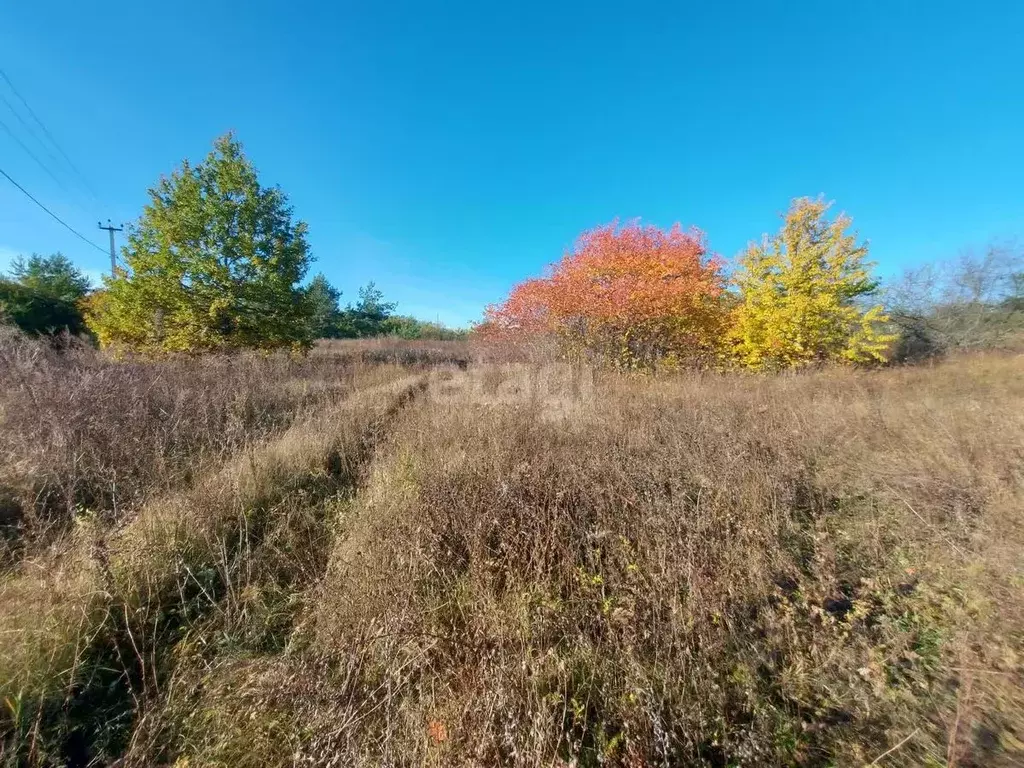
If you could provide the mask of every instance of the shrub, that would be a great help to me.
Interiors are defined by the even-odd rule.
[[[63,333],[75,336],[85,333],[86,329],[82,312],[76,304],[46,293],[19,284],[9,280],[0,279],[0,323],[7,322],[13,324],[26,333],[34,335],[47,335],[56,337]]]
[[[720,259],[708,255],[702,234],[696,231],[684,232],[678,225],[666,231],[632,222],[622,228],[614,224],[585,232],[562,260],[550,267],[548,276],[519,283],[502,304],[488,308],[484,323],[477,328],[481,336],[514,341],[519,337],[553,337],[569,356],[589,355],[628,367],[649,366],[664,359],[691,364],[705,364],[715,359],[725,327],[722,299],[723,284]]]

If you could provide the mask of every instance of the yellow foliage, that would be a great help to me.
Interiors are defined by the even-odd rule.
[[[829,205],[819,199],[803,198],[793,201],[780,234],[751,245],[741,259],[740,268],[734,280],[741,294],[730,334],[733,352],[740,365],[758,370],[786,368],[826,361],[867,363],[885,360],[884,353],[895,337],[885,333],[882,327],[887,320],[880,305],[867,308],[857,300],[874,292],[878,284],[871,278],[866,245],[856,243],[856,235],[848,232],[852,220],[842,214],[831,222],[825,217]]]

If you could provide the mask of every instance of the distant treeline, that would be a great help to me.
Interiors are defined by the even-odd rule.
[[[27,334],[50,336],[57,340],[63,337],[91,338],[84,311],[93,292],[88,277],[60,252],[49,255],[34,254],[14,259],[8,274],[0,276],[0,323],[13,324]],[[397,303],[384,301],[382,292],[372,282],[358,291],[359,300],[342,308],[339,303],[341,292],[331,286],[322,274],[318,274],[302,291],[310,306],[307,335],[309,339],[395,337],[407,340],[454,340],[466,338],[468,330],[450,328],[442,324],[395,313]]]
[[[949,351],[1024,346],[1024,251],[1014,244],[992,244],[981,254],[964,253],[956,259],[936,262],[908,271],[883,292],[892,322],[899,332],[899,340],[891,356],[898,361],[933,357]]]
[[[382,293],[372,282],[358,290],[358,301],[343,308],[338,304],[342,293],[333,287],[321,273],[314,277],[306,291],[309,300],[313,306],[312,316],[314,338],[369,338],[383,336],[392,336],[404,339],[451,340],[465,338],[469,331],[461,329],[451,329],[441,324],[420,320],[413,317],[395,314],[397,303],[385,301]]]
[[[448,339],[464,337],[466,332],[396,314],[396,303],[387,301],[373,283],[359,290],[358,301],[343,308],[339,304],[341,293],[321,274],[304,283],[313,260],[306,237],[307,224],[294,220],[286,195],[277,187],[263,187],[237,139],[230,135],[219,138],[205,160],[193,166],[188,161],[149,190],[149,202],[129,232],[121,255],[124,265],[98,289],[92,290],[88,278],[61,253],[16,259],[8,275],[0,277],[0,322],[13,323],[28,333],[61,337],[86,337],[99,345],[150,352],[246,349],[307,348],[318,338],[361,338],[393,334],[405,339]]]
[[[730,272],[699,231],[615,223],[590,230],[544,276],[520,282],[503,302],[489,308],[473,334],[502,343],[540,342],[569,357],[599,360],[623,367],[674,366],[727,367],[772,370],[829,362],[871,363],[920,359],[953,350],[1016,344],[1024,331],[1024,260],[1017,246],[992,247],[982,256],[929,265],[886,287],[873,277],[867,244],[859,241],[848,216],[828,217],[829,204],[821,199],[794,199],[778,233],[750,244]],[[372,282],[359,290],[356,300],[341,307],[341,293],[321,273],[306,281],[313,261],[305,223],[297,219],[280,188],[263,186],[233,134],[220,137],[207,157],[195,166],[187,161],[149,190],[149,202],[128,232],[120,266],[99,290],[62,254],[18,258],[0,282],[0,321],[12,322],[30,334],[87,337],[101,346],[155,353],[243,349],[308,348],[315,339],[390,336],[439,340],[462,338],[467,332],[401,315]]]

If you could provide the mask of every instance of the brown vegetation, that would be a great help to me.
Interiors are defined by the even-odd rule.
[[[62,530],[76,513],[93,512],[114,520],[155,493],[187,486],[203,468],[210,467],[287,428],[297,415],[313,411],[347,394],[352,388],[380,381],[390,375],[389,365],[424,367],[453,359],[455,353],[429,348],[385,352],[337,343],[308,356],[244,354],[113,361],[84,345],[60,352],[0,326],[0,415],[0,527],[9,543],[19,528],[33,538],[50,528]]]
[[[21,553],[0,582],[2,725],[6,764],[233,765],[622,765],[1015,765],[1024,757],[1024,572],[1019,555],[1024,539],[1024,361],[1018,356],[978,355],[927,366],[876,371],[827,370],[790,376],[712,375],[634,376],[552,364],[483,362],[462,353],[434,368],[370,364],[361,346],[328,347],[291,366],[329,376],[327,356],[343,384],[310,400],[289,399],[291,417],[274,428],[257,427],[228,451],[199,442],[203,469],[166,483],[164,474],[140,475],[138,499],[117,516],[78,516],[59,538],[19,531]],[[40,464],[23,462],[8,474],[29,487]],[[9,406],[4,403],[4,440],[13,441]]]

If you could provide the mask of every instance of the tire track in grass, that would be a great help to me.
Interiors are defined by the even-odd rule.
[[[56,616],[62,632],[44,624],[17,639],[34,645],[24,651],[25,680],[3,681],[14,701],[0,717],[4,753],[18,755],[22,764],[96,765],[113,762],[128,746],[134,728],[160,699],[163,683],[173,671],[175,646],[216,609],[228,588],[229,564],[237,560],[244,547],[255,553],[283,500],[298,495],[312,505],[353,490],[361,468],[397,414],[428,384],[425,374],[358,391],[344,401],[294,424],[280,437],[234,459],[186,491],[146,504],[134,519],[109,535],[83,536],[78,549],[85,576],[93,585],[71,594]],[[69,669],[66,645],[75,644]],[[33,687],[28,677],[46,681]]]
[[[316,617],[339,547],[348,548],[354,525],[356,538],[362,533],[364,494],[373,493],[378,468],[389,467],[401,445],[389,437],[403,431],[407,418],[416,418],[413,410],[399,408],[367,435],[349,496],[329,499],[316,512],[312,524],[320,535],[315,564],[287,584],[288,598],[294,598],[293,609],[269,646],[256,642],[231,643],[207,653],[187,641],[180,647],[195,651],[178,666],[173,692],[165,698],[159,717],[141,736],[130,756],[130,765],[170,764],[178,760],[199,765],[246,763],[258,752],[267,765],[287,764],[291,755],[288,745],[298,736],[288,716],[276,717],[276,697],[293,693],[297,679],[309,688],[308,701],[303,699],[303,708],[338,694],[326,682],[339,674],[331,661],[308,646],[314,638],[306,621]],[[466,376],[452,370],[432,373],[429,391],[465,387]],[[253,740],[265,725],[274,733],[272,746]],[[274,557],[257,553],[253,558],[264,562]],[[263,751],[273,752],[282,762]]]

